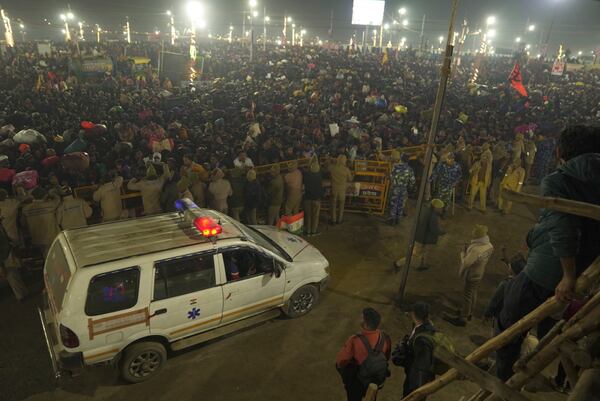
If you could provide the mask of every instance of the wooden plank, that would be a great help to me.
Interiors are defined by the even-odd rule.
[[[503,190],[500,196],[509,201],[534,206],[540,208],[545,208],[555,210],[561,212],[589,218],[596,220],[600,220],[600,206],[588,203],[561,198],[551,197],[544,197],[531,194],[521,193],[509,190]]]
[[[529,401],[529,399],[517,391],[509,387],[498,378],[480,369],[472,363],[451,352],[444,347],[438,346],[434,352],[436,357],[457,370],[463,375],[481,387],[481,388],[499,396],[508,401]]]
[[[595,368],[593,369],[587,369],[583,371],[577,384],[573,389],[567,401],[600,401],[600,368]]]
[[[565,303],[558,301],[555,297],[551,297],[545,302],[506,330],[501,333],[497,336],[492,338],[468,355],[465,359],[470,362],[477,362],[509,343],[516,337],[536,325],[547,317],[561,312],[565,306]],[[420,400],[437,391],[444,387],[459,377],[457,369],[450,369],[449,371],[423,386],[417,389],[401,401],[415,401]],[[592,285],[596,283],[600,277],[600,257],[598,257],[578,279],[576,285],[576,293],[580,294],[585,292],[590,289]]]

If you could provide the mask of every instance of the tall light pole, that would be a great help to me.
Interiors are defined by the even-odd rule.
[[[204,10],[200,3],[196,1],[192,1],[187,4],[186,9],[191,24],[190,33],[190,58],[194,60],[196,59],[196,30],[199,26],[201,28],[205,26],[204,17]]]
[[[84,41],[85,39],[84,37],[83,22],[81,21],[78,22],[79,30],[79,35],[78,39],[81,41]]]
[[[295,30],[296,25],[294,22],[292,25],[292,46],[295,46],[295,37],[296,39]]]
[[[303,38],[306,33],[306,30],[305,29],[301,29],[300,34],[300,47],[303,47]]]
[[[131,42],[131,36],[130,25],[128,16],[126,16],[126,23],[125,28],[126,40],[129,45]]]
[[[2,18],[4,26],[5,32],[5,39],[7,46],[12,47],[14,47],[14,38],[12,32],[12,27],[10,19],[7,15],[4,10],[0,8],[0,14]]]
[[[233,25],[230,25],[229,27],[229,31],[228,42],[231,44],[232,43],[233,33],[234,28]]]
[[[249,12],[250,28],[250,60],[252,61],[253,57],[254,47],[254,36],[253,23],[254,17],[258,17],[258,12],[254,9],[257,5],[257,0],[249,0],[250,14]]]
[[[283,29],[282,34],[283,32],[283,37],[282,44],[284,48],[286,46],[287,38],[287,24],[288,22],[292,22],[292,17],[286,17],[284,14],[284,20]]]
[[[100,43],[100,37],[101,29],[99,25],[100,24],[95,24],[96,30],[96,35],[97,43]]]
[[[266,51],[266,47],[267,29],[267,24],[270,20],[270,17],[266,15],[266,7],[264,7],[263,24],[263,51]]]
[[[373,47],[376,47],[377,41],[377,29],[373,29],[372,34],[373,32]]]
[[[65,29],[64,27],[65,33],[65,39],[67,42],[71,40],[71,35],[68,21],[74,19],[74,17],[73,13],[69,11],[69,12],[61,14],[60,17],[61,19],[64,23]]]
[[[174,17],[173,13],[169,10],[168,11],[167,9],[166,14],[169,18],[170,36],[170,41],[171,45],[175,45],[176,33],[174,21]]]
[[[25,42],[25,25],[23,23],[19,23],[19,26],[22,39],[22,42]]]

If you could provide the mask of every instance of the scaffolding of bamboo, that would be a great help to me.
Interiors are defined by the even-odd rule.
[[[563,366],[572,391],[567,401],[600,401],[600,292],[598,288],[600,284],[600,255],[577,280],[575,292],[579,297],[588,296],[588,302],[567,321],[561,321],[541,340],[536,348],[515,363],[513,376],[507,381],[503,382],[488,372],[479,368],[475,364],[523,334],[546,318],[561,313],[568,306],[554,297],[550,298],[536,309],[497,336],[492,338],[464,358],[439,346],[435,351],[435,356],[447,364],[450,368],[446,373],[416,390],[401,401],[418,401],[438,391],[453,381],[459,379],[467,379],[478,385],[480,389],[477,393],[467,397],[463,396],[460,400],[473,401],[526,401],[530,400],[521,391],[524,386],[550,364],[559,359]],[[502,196],[507,200],[539,208],[547,208],[600,221],[600,206],[558,198],[549,198],[503,190]]]

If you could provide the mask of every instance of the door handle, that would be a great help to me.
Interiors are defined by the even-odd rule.
[[[152,317],[163,314],[167,313],[167,308],[162,308],[155,311],[154,312],[150,317]]]

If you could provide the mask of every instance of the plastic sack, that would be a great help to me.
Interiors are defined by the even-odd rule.
[[[42,134],[35,130],[31,129],[25,129],[27,130],[22,130],[15,134],[13,138],[14,142],[19,144],[23,144],[46,143],[46,138]]]
[[[74,152],[63,155],[62,160],[62,164],[65,169],[77,171],[84,171],[88,168],[90,163],[89,156],[86,152]]]
[[[29,170],[17,173],[13,176],[12,185],[21,185],[27,190],[32,189],[38,185],[38,172],[35,170]]]

